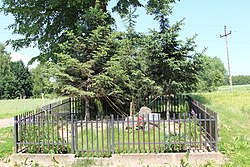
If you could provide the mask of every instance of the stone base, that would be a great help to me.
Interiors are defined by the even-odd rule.
[[[11,157],[11,165],[16,163],[21,164],[27,163],[24,165],[31,165],[35,163],[39,163],[39,165],[46,166],[74,166],[74,164],[83,164],[84,161],[89,162],[87,161],[92,161],[94,166],[110,166],[108,167],[116,166],[137,167],[148,166],[152,167],[161,166],[167,167],[168,166],[181,166],[181,160],[186,158],[186,153],[161,153],[157,154],[153,153],[142,153],[138,154],[115,154],[108,158],[75,158],[75,154],[62,154],[64,155],[58,154],[53,155],[47,154],[13,154]],[[209,161],[212,161],[217,164],[222,164],[227,161],[225,156],[218,152],[191,152],[185,162],[189,163],[192,166],[197,166],[205,163]]]

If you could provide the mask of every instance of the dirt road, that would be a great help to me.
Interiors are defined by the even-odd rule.
[[[13,118],[10,118],[6,119],[1,119],[0,122],[0,128],[5,128],[6,127],[13,126],[14,122],[14,119]]]

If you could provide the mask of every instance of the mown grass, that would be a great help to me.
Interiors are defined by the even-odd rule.
[[[14,142],[13,131],[13,127],[9,127],[7,128],[0,128],[0,159],[7,157],[13,153],[14,149],[13,146],[14,148]]]
[[[16,99],[14,100],[0,100],[0,119],[9,118],[13,117],[13,116],[33,110],[39,107],[43,106],[43,100],[41,99]],[[59,99],[44,99],[44,103],[46,104],[61,100],[61,98],[57,98]]]
[[[193,96],[207,106],[218,113],[219,119],[219,150],[225,154],[229,157],[231,162],[229,162],[224,166],[250,166],[250,129],[249,125],[250,121],[250,86],[249,85],[245,86],[234,86],[232,93],[228,88],[227,90],[223,89],[216,92],[210,93],[194,94]]]

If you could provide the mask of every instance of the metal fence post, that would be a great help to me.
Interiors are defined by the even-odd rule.
[[[218,126],[217,128],[218,124],[218,118],[217,113],[214,113],[215,123],[215,151],[218,152]]]
[[[111,118],[111,136],[112,134],[111,141],[112,139],[111,144],[111,153],[114,154],[114,116],[112,113]]]
[[[14,139],[15,153],[18,153],[18,143],[17,145],[18,139],[18,123],[17,118],[19,117],[15,116],[14,117]]]
[[[74,116],[75,115],[71,114],[71,129],[72,143],[72,154],[76,153],[75,152],[75,136],[74,123]]]
[[[72,97],[70,97],[69,100],[69,111],[71,116],[72,112],[71,109],[72,111],[71,107],[72,109],[72,103],[71,105],[72,101]]]

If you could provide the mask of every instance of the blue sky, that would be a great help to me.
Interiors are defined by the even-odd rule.
[[[250,53],[248,49],[250,46],[250,9],[249,11],[250,4],[249,0],[232,1],[224,0],[182,0],[174,5],[173,13],[170,17],[171,22],[173,23],[178,20],[185,18],[185,23],[180,34],[180,38],[183,39],[191,37],[195,34],[199,35],[195,40],[198,46],[198,51],[202,51],[204,47],[207,47],[206,55],[213,57],[217,56],[221,59],[227,69],[227,59],[225,42],[225,38],[220,38],[220,35],[224,35],[224,26],[227,26],[228,32],[231,30],[232,34],[228,36],[229,51],[232,75],[250,75],[250,69],[249,65],[250,59]],[[136,30],[142,32],[147,32],[149,28],[158,28],[158,23],[153,20],[153,17],[146,15],[142,9],[138,9],[139,18],[137,20]],[[14,22],[14,19],[10,16],[5,16],[0,12],[0,42],[3,43],[8,39],[14,39],[20,37],[17,35],[12,35],[11,31],[4,29],[10,24]],[[22,59],[26,62],[33,56],[37,56],[40,52],[35,48],[22,49],[21,51],[17,52],[12,51],[10,45],[6,49],[13,54],[14,60]],[[124,30],[123,24],[115,13],[114,16],[117,20],[117,26],[118,30]],[[112,0],[114,3],[116,0]],[[145,1],[141,2],[145,4]]]

